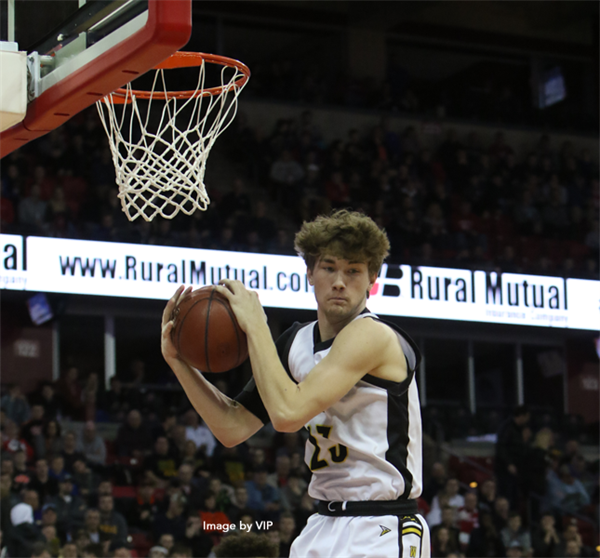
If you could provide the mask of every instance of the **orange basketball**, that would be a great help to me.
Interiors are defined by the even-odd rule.
[[[217,291],[214,286],[207,286],[192,292],[181,301],[173,311],[174,326],[171,331],[172,340],[181,358],[191,366],[203,372],[225,372],[242,364],[248,356],[247,337],[241,329],[227,299]]]

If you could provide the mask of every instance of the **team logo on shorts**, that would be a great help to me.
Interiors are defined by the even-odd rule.
[[[412,545],[410,547],[410,558],[416,558],[417,554],[417,547]]]
[[[380,534],[380,536],[382,536],[390,532],[392,530],[382,525],[379,525],[382,531]]]

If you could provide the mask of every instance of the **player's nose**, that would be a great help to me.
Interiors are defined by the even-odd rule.
[[[335,275],[334,278],[333,284],[334,288],[344,288],[345,286],[344,278],[342,273],[338,271]]]

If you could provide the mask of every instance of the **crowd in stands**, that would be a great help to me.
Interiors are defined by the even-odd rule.
[[[302,221],[336,208],[349,207],[366,212],[385,228],[392,242],[391,262],[597,279],[599,240],[598,215],[598,168],[587,149],[577,149],[569,140],[556,148],[547,133],[523,157],[517,155],[500,130],[490,145],[486,145],[475,131],[462,138],[452,128],[435,151],[422,147],[419,133],[413,125],[397,131],[385,116],[368,131],[349,129],[347,137],[325,142],[319,124],[307,110],[297,118],[279,120],[269,136],[262,138],[241,113],[219,143],[230,168],[238,172],[229,187],[216,179],[208,186],[212,202],[206,212],[197,211],[190,217],[180,214],[172,220],[157,218],[151,224],[141,219],[130,223],[122,212],[116,192],[114,170],[105,134],[93,109],[72,118],[66,125],[10,154],[3,162],[0,215],[3,232],[266,253],[293,254],[293,234]]]
[[[315,503],[307,492],[310,473],[304,462],[304,432],[279,434],[268,425],[246,443],[232,448],[223,447],[214,437],[182,393],[176,405],[167,405],[160,392],[142,399],[143,385],[112,378],[110,390],[89,389],[89,378],[81,381],[77,369],[71,366],[57,383],[45,382],[30,394],[23,394],[17,384],[3,386],[1,404],[1,430],[2,442],[0,496],[3,557],[173,557],[228,556],[226,548],[238,548],[235,541],[220,545],[232,537],[246,537],[248,531],[264,535],[275,556],[288,557],[290,545],[315,509]],[[573,432],[554,426],[522,406],[497,423],[496,457],[487,459],[483,467],[466,467],[462,459],[425,458],[425,485],[418,507],[432,529],[432,557],[593,557],[598,534],[592,526],[598,522],[598,461],[587,461]],[[144,368],[137,360],[133,371]],[[228,385],[218,386],[228,392]]]
[[[443,79],[425,79],[417,77],[406,68],[400,56],[392,51],[383,79],[361,78],[347,74],[342,64],[335,65],[320,57],[320,52],[303,50],[302,54],[294,58],[286,57],[277,52],[275,60],[246,60],[252,70],[252,77],[244,93],[245,96],[278,101],[367,110],[381,110],[395,113],[421,116],[426,118],[445,117],[483,122],[494,122],[502,125],[511,124],[594,132],[598,131],[598,119],[584,109],[580,87],[566,85],[568,92],[562,101],[544,111],[532,105],[531,98],[531,77],[528,68],[486,60],[475,62],[466,70]],[[577,79],[567,71],[568,77],[562,76],[568,82]]]

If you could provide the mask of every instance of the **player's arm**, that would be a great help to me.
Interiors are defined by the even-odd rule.
[[[246,440],[258,431],[263,425],[262,421],[238,402],[231,399],[206,380],[202,374],[180,359],[171,338],[171,331],[173,324],[171,318],[172,312],[180,299],[191,291],[190,287],[186,292],[181,286],[167,304],[163,313],[161,347],[164,358],[176,376],[193,406],[218,440],[227,447],[232,447]]]
[[[220,287],[220,291],[229,299],[241,328],[247,333],[249,352],[253,373],[260,395],[275,429],[284,432],[297,431],[311,419],[341,399],[364,375],[388,365],[393,358],[397,367],[400,348],[393,331],[386,326],[373,320],[363,319],[352,322],[337,335],[327,356],[316,366],[300,384],[294,383],[289,377],[280,361],[256,293],[246,290],[240,282],[226,281],[227,287]],[[400,366],[405,364],[400,359]]]

